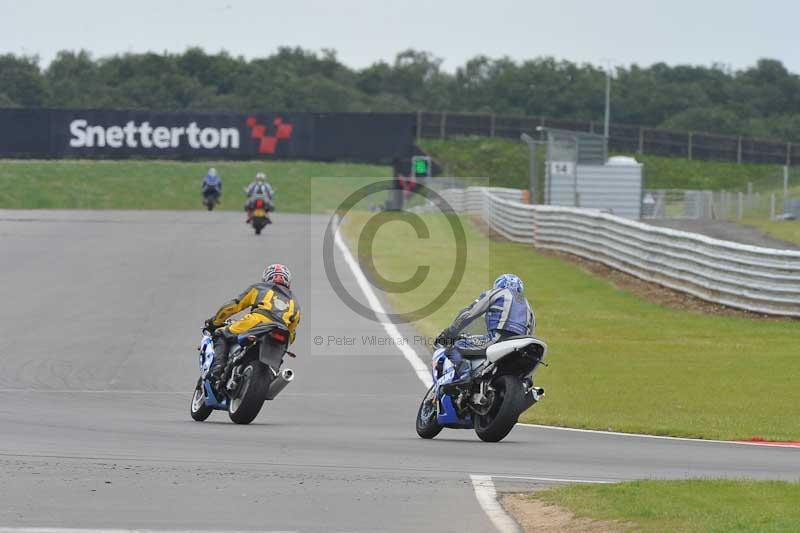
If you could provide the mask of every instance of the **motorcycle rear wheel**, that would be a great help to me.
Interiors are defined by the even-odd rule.
[[[435,389],[433,385],[428,391],[422,401],[416,419],[416,431],[420,438],[427,439],[431,439],[435,437],[441,432],[443,428],[438,422],[436,416],[436,410],[434,402]]]
[[[271,380],[271,373],[266,365],[257,360],[246,364],[242,371],[242,380],[235,394],[231,396],[228,410],[231,421],[238,424],[249,424],[256,418],[264,403]]]
[[[198,381],[193,394],[192,400],[190,403],[190,415],[194,421],[202,422],[207,419],[214,410],[205,403],[205,392],[202,379],[198,380]]]
[[[267,224],[266,225],[266,220],[260,217],[256,217],[255,219],[254,217],[252,224],[254,231],[256,235],[260,235],[263,229]]]
[[[519,378],[509,375],[501,375],[492,384],[496,391],[492,406],[486,415],[474,415],[474,428],[477,435],[481,440],[488,442],[499,442],[508,435],[517,422],[522,410],[522,400],[524,396],[523,386]]]

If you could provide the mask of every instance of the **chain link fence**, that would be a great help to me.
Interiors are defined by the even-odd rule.
[[[696,132],[673,131],[636,125],[611,124],[609,131],[609,151],[680,157],[691,159],[728,161],[740,163],[762,163],[786,165],[800,164],[800,143],[794,144],[790,142]],[[438,112],[417,112],[416,133],[417,138],[444,138],[460,136],[476,136],[518,139],[523,132],[533,136],[539,127],[603,134],[603,123],[599,121],[566,120],[540,116],[514,116],[487,114],[473,114]],[[545,140],[542,132],[540,140]]]
[[[646,190],[643,195],[642,204],[642,218],[649,219],[723,220],[762,219],[778,220],[785,219],[800,219],[800,168],[785,167],[782,173],[749,183],[745,190],[725,191],[662,189]]]

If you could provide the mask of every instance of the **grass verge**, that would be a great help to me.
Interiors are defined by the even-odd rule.
[[[619,522],[624,530],[655,532],[671,531],[692,532],[759,532],[800,531],[800,484],[774,481],[708,480],[655,481],[649,480],[606,485],[570,485],[531,494],[529,498],[560,506],[573,512],[576,517]]]
[[[504,139],[466,137],[441,140],[431,139],[421,139],[421,146],[446,168],[450,175],[464,177],[488,177],[493,186],[520,188],[528,188],[529,164],[528,148],[523,142]],[[644,187],[652,189],[687,189],[744,190],[749,182],[763,183],[767,179],[776,188],[781,182],[782,168],[777,165],[751,164],[739,164],[727,162],[688,160],[687,159],[634,154],[630,154],[644,164]],[[540,169],[539,176],[544,175]]]
[[[0,208],[29,209],[49,208],[68,209],[159,209],[168,210],[201,209],[200,185],[208,167],[216,167],[223,179],[223,197],[219,209],[240,210],[244,202],[243,188],[252,181],[257,171],[266,172],[276,190],[276,203],[279,210],[287,212],[309,212],[311,180],[317,177],[348,177],[353,189],[366,184],[376,177],[390,177],[391,173],[389,167],[355,164],[304,162],[189,162],[131,160],[115,161],[61,160],[48,161],[28,160],[0,160]],[[347,191],[337,187],[318,196],[329,199],[331,209],[343,199]]]
[[[550,344],[549,367],[541,370],[537,381],[548,390],[548,398],[522,416],[525,422],[650,434],[719,439],[745,439],[760,437],[772,440],[800,440],[800,431],[796,423],[800,394],[795,377],[800,374],[797,321],[716,316],[665,308],[592,275],[558,258],[543,255],[522,244],[488,241],[468,222],[464,223],[468,256],[465,278],[457,285],[450,283],[455,246],[448,222],[443,215],[422,215],[431,235],[421,240],[410,225],[399,220],[383,225],[372,245],[375,268],[383,277],[395,281],[409,279],[420,265],[431,266],[427,280],[414,290],[388,294],[388,299],[397,312],[408,312],[428,302],[446,286],[452,286],[454,293],[444,306],[429,315],[413,317],[416,328],[426,336],[434,336],[501,273],[512,271],[523,277],[537,316],[537,334]],[[344,225],[352,247],[363,260],[368,248],[358,237],[372,214],[352,213]]]
[[[742,221],[744,224],[757,227],[769,236],[778,239],[789,242],[800,244],[800,220],[788,221],[774,221],[767,219],[753,219],[746,219]]]

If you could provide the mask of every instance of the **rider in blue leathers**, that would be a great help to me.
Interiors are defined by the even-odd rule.
[[[465,350],[475,351],[484,350],[489,346],[505,338],[518,335],[532,335],[535,328],[535,318],[530,304],[524,294],[524,285],[521,279],[513,274],[503,274],[495,280],[491,289],[484,292],[469,306],[460,312],[451,325],[438,336],[436,343],[447,347],[445,353],[457,371],[456,382],[469,379],[469,363],[463,360],[460,351]],[[487,333],[483,335],[459,335],[467,326],[482,314],[484,316]]]
[[[215,168],[210,168],[207,174],[204,178],[202,184],[202,192],[204,196],[209,193],[213,193],[216,192],[216,194],[220,195],[222,191],[222,181]]]

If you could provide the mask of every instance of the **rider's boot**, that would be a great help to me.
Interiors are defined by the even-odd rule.
[[[210,370],[210,377],[209,379],[216,390],[221,390],[219,383],[222,380],[225,368],[227,364],[229,347],[223,335],[220,334],[215,337],[214,342],[215,357],[213,365]]]

